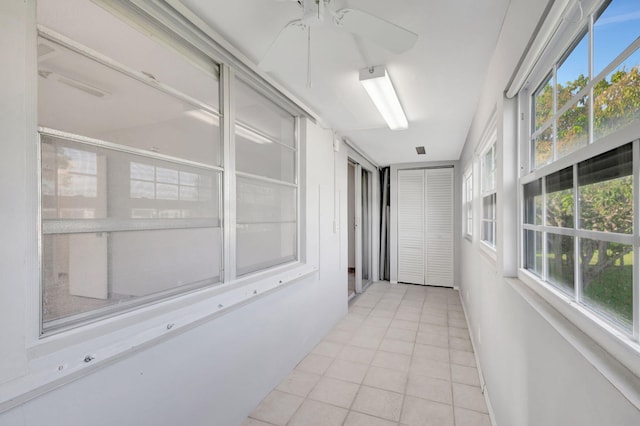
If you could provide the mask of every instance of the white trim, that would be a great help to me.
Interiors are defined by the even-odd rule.
[[[470,338],[479,378],[481,391],[484,397],[487,407],[489,416],[492,426],[497,426],[495,415],[487,386],[485,381],[479,354],[478,347],[475,340],[475,335],[472,331],[471,325],[466,307],[464,298],[461,291],[456,286],[463,310]]]
[[[515,75],[506,91],[506,96],[510,98],[516,96],[521,89],[525,86],[527,80],[537,67],[540,59],[543,56],[566,16],[570,12],[571,6],[580,0],[552,0],[552,5],[547,14],[542,17],[542,24],[537,30],[535,37],[530,44],[524,57]]]
[[[147,306],[55,335],[31,345],[28,350],[31,360],[29,373],[0,386],[0,414],[63,385],[78,379],[169,338],[180,334],[212,319],[241,307],[265,295],[314,275],[319,271],[316,267],[295,263],[253,274],[233,282],[176,297],[163,302]],[[87,355],[94,359],[85,361]]]
[[[631,403],[640,410],[640,364],[639,359],[640,345],[630,339],[583,307],[577,304],[564,294],[549,286],[543,285],[529,273],[521,269],[517,278],[505,278],[506,282],[534,309],[570,344],[595,368]]]
[[[494,107],[492,112],[483,130],[482,135],[475,151],[475,154],[480,157],[489,150],[491,145],[497,141],[497,107]]]
[[[342,138],[343,143],[347,146],[349,150],[348,155],[350,157],[363,166],[368,170],[373,173],[379,169],[379,165],[374,161],[364,154],[363,154],[361,149],[354,143],[346,138]]]
[[[474,200],[473,169],[473,164],[466,169],[462,176],[462,182],[463,188],[462,193],[463,197],[462,206],[462,232],[464,237],[469,241],[473,241],[474,230],[473,227],[474,222],[473,207]],[[469,211],[471,211],[471,215],[469,218]],[[470,220],[472,224],[468,224]]]
[[[109,142],[98,139],[39,126],[38,132],[42,135],[48,136],[73,142],[93,146],[110,150],[163,161],[212,171],[222,172],[223,168],[209,164],[197,162],[169,155],[157,153],[151,151],[135,148],[128,146]]]

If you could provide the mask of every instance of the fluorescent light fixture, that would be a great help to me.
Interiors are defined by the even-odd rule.
[[[362,84],[377,108],[387,123],[390,129],[395,130],[408,128],[408,122],[392,83],[385,67],[381,66],[377,66],[360,70],[359,79]]]

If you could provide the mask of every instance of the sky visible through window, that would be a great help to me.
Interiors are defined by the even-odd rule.
[[[595,23],[594,28],[594,75],[597,75],[640,35],[640,0],[613,0]],[[587,49],[577,48],[565,61],[558,71],[557,80],[559,84],[564,85],[568,82],[575,81],[578,76],[588,70],[588,56]],[[635,66],[640,62],[635,61]],[[637,52],[636,57],[640,56]]]

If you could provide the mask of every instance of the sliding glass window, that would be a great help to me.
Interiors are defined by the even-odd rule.
[[[298,199],[296,125],[295,117],[239,79],[235,83],[235,153],[236,175],[236,272],[238,276],[292,261],[297,258],[298,224]]]
[[[127,48],[152,57],[159,63],[172,64],[171,85],[160,79],[167,69],[149,69],[139,72],[43,28],[38,41],[38,119],[40,131],[42,240],[42,332],[60,329],[174,295],[220,282],[222,263],[221,201],[222,168],[218,68],[211,61],[209,69],[203,69],[162,44],[135,32]]]

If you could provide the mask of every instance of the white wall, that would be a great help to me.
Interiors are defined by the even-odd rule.
[[[476,200],[479,195],[479,168],[474,153],[493,110],[498,110],[498,161],[500,166],[498,193],[498,257],[494,259],[479,246],[480,205],[476,202],[474,211],[475,231],[473,242],[461,237],[461,274],[460,287],[472,337],[493,411],[495,424],[512,426],[527,425],[632,425],[640,423],[640,413],[578,349],[558,331],[558,324],[568,330],[574,330],[567,320],[542,302],[543,309],[535,308],[526,292],[518,291],[518,283],[507,278],[514,275],[517,258],[516,191],[515,177],[518,173],[515,121],[517,117],[514,100],[503,99],[503,94],[542,12],[546,2],[513,0],[489,69],[471,128],[461,156],[460,170],[466,170],[469,165],[474,164],[474,188]],[[596,344],[574,329],[576,340],[587,339],[587,346]],[[551,310],[549,316],[543,314],[545,306]]]
[[[3,142],[0,146],[0,192],[3,202],[0,208],[0,228],[5,244],[1,245],[2,284],[0,292],[0,425],[141,425],[232,425],[239,424],[257,404],[313,347],[347,311],[346,282],[346,192],[337,189],[346,187],[346,152],[333,152],[333,133],[303,121],[302,134],[307,140],[307,148],[300,153],[306,181],[304,185],[305,213],[303,220],[306,264],[317,267],[317,272],[254,297],[243,303],[215,314],[219,304],[211,299],[200,299],[200,305],[212,313],[193,323],[184,302],[195,299],[193,294],[180,300],[181,310],[160,312],[156,305],[142,311],[141,322],[119,329],[129,314],[87,327],[91,338],[85,338],[84,331],[72,330],[67,340],[66,333],[37,340],[39,278],[38,273],[36,120],[35,1],[7,0],[0,3],[0,49],[6,62],[0,69],[0,126],[3,130]],[[131,337],[145,344],[128,346],[126,327],[137,331]],[[271,274],[253,282],[258,287],[282,276]],[[164,322],[173,312],[181,312],[173,329]],[[92,353],[98,355],[94,363],[85,366],[81,359]],[[52,357],[60,360],[53,366],[46,367]],[[154,333],[159,326],[164,332],[163,336]],[[334,232],[334,220],[339,226],[339,232]]]
[[[0,415],[0,425],[72,425],[79,424],[106,425],[136,425],[143,424],[166,425],[231,425],[238,424],[257,404],[302,358],[346,312],[347,300],[345,296],[346,278],[340,266],[346,259],[345,235],[333,232],[334,205],[332,133],[311,124],[307,127],[308,143],[305,156],[307,167],[306,173],[307,229],[307,259],[309,263],[319,265],[319,272],[311,277],[295,282],[185,332],[173,335],[147,349],[133,353],[116,362]],[[2,333],[3,343],[7,334],[14,331],[12,327],[4,327]],[[345,158],[334,160],[344,169],[347,163]],[[347,212],[341,211],[338,220],[345,222]],[[346,173],[339,178],[346,184]],[[17,321],[14,328],[22,328]]]

